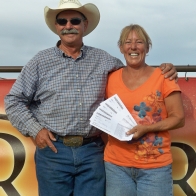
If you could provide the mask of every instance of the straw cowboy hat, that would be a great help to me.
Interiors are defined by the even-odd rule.
[[[51,30],[56,34],[57,34],[56,28],[55,27],[56,15],[61,12],[65,10],[74,10],[80,12],[87,18],[88,22],[88,26],[83,36],[85,36],[94,30],[98,24],[100,19],[100,13],[97,7],[93,4],[89,3],[82,6],[82,4],[77,0],[60,0],[59,4],[57,9],[52,9],[47,6],[45,7],[44,11],[45,19],[46,23]]]

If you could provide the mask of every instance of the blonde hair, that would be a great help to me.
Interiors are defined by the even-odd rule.
[[[125,43],[130,32],[136,32],[140,39],[144,41],[148,49],[150,49],[152,46],[152,42],[149,36],[145,30],[144,29],[144,28],[139,25],[135,24],[131,24],[131,25],[124,27],[121,32],[120,37],[118,41],[118,45],[119,47],[123,45]]]

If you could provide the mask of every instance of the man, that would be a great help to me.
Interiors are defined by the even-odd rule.
[[[75,0],[60,0],[58,9],[45,8],[45,19],[49,28],[60,37],[60,41],[57,43],[56,47],[50,48],[40,52],[31,59],[24,68],[13,86],[9,94],[5,97],[6,112],[12,124],[24,135],[33,137],[37,147],[35,155],[36,169],[40,196],[69,196],[73,194],[76,196],[103,196],[105,191],[104,187],[105,183],[105,175],[103,161],[103,156],[104,144],[100,136],[101,132],[95,128],[90,126],[89,120],[94,111],[104,99],[105,95],[105,88],[108,73],[123,66],[121,61],[102,50],[83,45],[83,37],[95,29],[99,22],[100,16],[99,11],[95,5],[91,4],[81,5],[79,1]],[[170,71],[174,78],[176,75],[175,71]]]

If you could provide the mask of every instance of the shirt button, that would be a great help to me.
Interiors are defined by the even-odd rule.
[[[78,89],[78,92],[80,92],[80,89]]]
[[[82,104],[83,103],[78,104],[81,106]]]

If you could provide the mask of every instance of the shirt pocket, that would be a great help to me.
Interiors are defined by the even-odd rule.
[[[104,72],[100,71],[97,71],[90,75],[85,86],[85,92],[88,96],[93,98],[95,99],[99,99],[103,100],[105,96],[105,90],[107,82],[107,76],[108,74]]]

